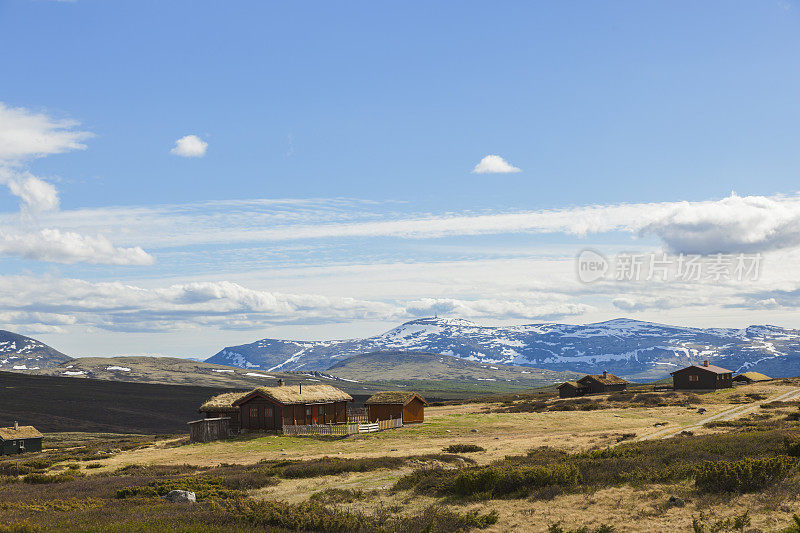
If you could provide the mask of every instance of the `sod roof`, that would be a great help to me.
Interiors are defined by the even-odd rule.
[[[382,404],[395,404],[404,405],[408,403],[417,396],[423,403],[427,405],[427,401],[420,395],[414,392],[406,391],[383,391],[375,394],[366,400],[365,404],[369,405]]]
[[[5,440],[27,439],[32,438],[43,438],[42,434],[32,426],[20,426],[16,429],[11,427],[0,428],[0,439]]]

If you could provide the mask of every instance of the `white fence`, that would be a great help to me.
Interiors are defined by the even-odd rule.
[[[342,435],[343,436],[364,433],[376,432],[388,429],[393,429],[402,427],[402,419],[399,418],[371,423],[359,423],[337,424],[313,425],[284,425],[282,429],[284,435],[303,436]]]

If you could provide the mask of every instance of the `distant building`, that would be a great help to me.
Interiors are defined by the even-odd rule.
[[[13,427],[0,428],[0,455],[9,455],[30,452],[40,452],[42,448],[43,435],[32,426],[20,426],[15,422]]]
[[[773,378],[757,372],[746,372],[733,377],[733,382],[750,383],[766,381],[769,381]]]
[[[558,387],[560,398],[566,398],[582,396],[588,394],[595,394],[627,390],[628,381],[606,371],[601,374],[595,375],[587,375],[576,381],[565,382]]]
[[[424,409],[427,404],[426,400],[420,395],[414,392],[402,391],[386,391],[376,393],[365,401],[369,414],[369,420],[372,422],[402,418],[403,424],[419,422],[424,422]]]
[[[676,390],[712,390],[716,389],[729,388],[733,386],[732,371],[714,365],[710,365],[708,361],[704,361],[703,365],[693,365],[671,373],[673,380],[673,388]]]

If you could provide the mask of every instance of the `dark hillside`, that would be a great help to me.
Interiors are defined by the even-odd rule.
[[[204,387],[149,384],[44,376],[35,376],[16,373],[0,372],[0,426],[10,426],[17,420],[22,424],[33,425],[45,432],[76,431],[96,431],[126,433],[178,433],[188,432],[186,422],[199,418],[197,409],[202,402],[211,396],[227,389]]]

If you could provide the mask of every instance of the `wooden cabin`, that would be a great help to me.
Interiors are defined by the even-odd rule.
[[[43,435],[32,426],[20,426],[16,423],[11,427],[0,428],[0,455],[7,455],[18,454],[28,452],[40,452],[42,448]]]
[[[387,391],[385,392],[378,392],[366,400],[365,404],[368,409],[369,419],[372,423],[381,420],[388,420],[402,418],[403,424],[420,422],[424,422],[424,409],[427,404],[426,400],[420,395],[414,392],[402,391]]]
[[[234,402],[249,393],[245,392],[228,392],[213,397],[204,403],[198,410],[207,419],[228,418],[230,419],[228,424],[229,430],[232,434],[238,434],[241,428],[240,417],[240,408],[233,405]]]
[[[558,387],[560,398],[566,398],[582,396],[586,394],[595,394],[620,391],[625,391],[629,382],[613,374],[604,371],[602,374],[594,375],[587,375],[576,381],[565,382]]]
[[[558,386],[559,396],[561,398],[571,398],[581,396],[587,393],[588,389],[584,387],[575,381],[569,381],[565,382]]]
[[[242,430],[279,430],[286,425],[338,424],[347,422],[347,403],[354,401],[350,395],[333,386],[320,384],[318,385],[281,385],[273,387],[260,387],[241,396],[232,402],[233,406],[239,409],[239,418]]]
[[[734,377],[731,379],[735,382],[749,384],[757,382],[770,381],[772,378],[761,373],[755,372],[745,372]]]
[[[714,365],[710,365],[708,361],[704,361],[703,365],[693,365],[671,373],[673,380],[673,388],[676,390],[712,390],[726,388],[730,388],[733,386],[732,371]]]

